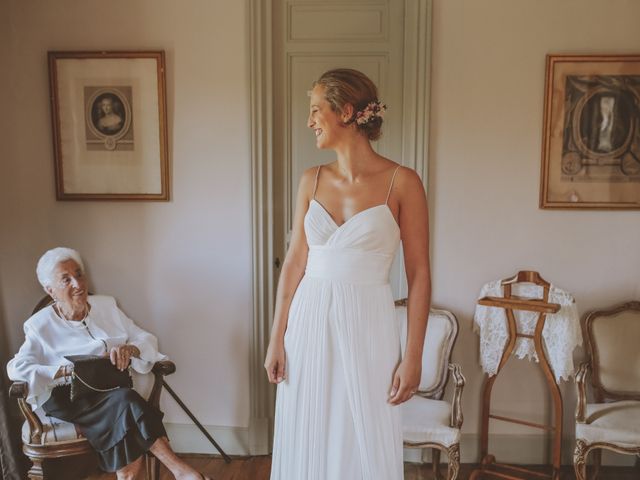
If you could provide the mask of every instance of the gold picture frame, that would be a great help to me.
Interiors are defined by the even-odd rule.
[[[56,196],[58,200],[169,200],[169,171],[166,106],[165,57],[163,51],[49,51],[48,57],[56,184]]]
[[[540,199],[540,209],[640,209],[640,55],[547,55]]]

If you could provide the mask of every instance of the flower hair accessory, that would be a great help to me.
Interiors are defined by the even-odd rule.
[[[375,101],[369,103],[364,109],[357,112],[355,118],[356,123],[359,125],[363,125],[367,124],[370,120],[376,117],[383,118],[385,112],[387,108],[385,104],[384,104],[379,101]]]

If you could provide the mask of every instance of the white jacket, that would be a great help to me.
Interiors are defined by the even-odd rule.
[[[87,298],[91,308],[85,322],[70,322],[59,317],[51,305],[46,307],[29,318],[24,324],[25,341],[16,355],[6,366],[10,380],[27,382],[29,388],[27,401],[38,407],[42,406],[49,397],[53,387],[64,382],[64,378],[53,379],[60,366],[71,363],[64,356],[71,355],[90,354],[99,355],[104,354],[113,347],[125,343],[136,346],[140,351],[140,358],[131,358],[131,368],[140,373],[148,373],[156,362],[168,358],[157,351],[157,338],[135,325],[118,307],[114,297],[94,295]]]

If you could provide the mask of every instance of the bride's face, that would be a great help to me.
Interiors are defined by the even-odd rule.
[[[313,129],[316,139],[316,147],[324,149],[334,147],[346,130],[342,115],[332,110],[331,106],[324,97],[324,86],[316,85],[311,92],[310,101],[310,111],[307,124],[309,128]]]

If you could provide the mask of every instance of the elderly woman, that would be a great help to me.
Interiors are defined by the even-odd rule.
[[[75,424],[97,452],[100,468],[109,472],[116,471],[118,479],[134,479],[142,467],[143,453],[150,451],[179,479],[203,479],[202,475],[176,456],[169,446],[162,420],[163,413],[149,404],[132,388],[120,388],[105,392],[97,392],[70,401],[70,382],[73,365],[64,357],[71,355],[107,355],[120,371],[130,367],[141,373],[148,373],[155,362],[167,358],[157,351],[157,338],[135,325],[118,307],[113,297],[94,295],[89,298],[82,259],[76,250],[61,247],[47,251],[40,259],[37,266],[37,278],[54,303],[33,315],[24,324],[25,342],[7,367],[10,379],[28,382],[29,388],[28,402],[37,407],[41,407],[47,415]]]

